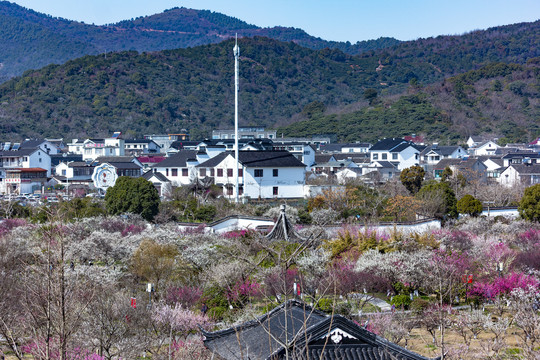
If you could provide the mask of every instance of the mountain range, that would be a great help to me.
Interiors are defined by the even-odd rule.
[[[43,15],[7,2],[0,4],[0,28],[0,45],[11,50],[0,54],[0,75],[7,79],[26,70],[23,74],[0,85],[0,127],[3,138],[63,136],[67,137],[106,136],[117,130],[135,136],[151,133],[173,132],[181,128],[189,129],[194,138],[208,137],[211,128],[231,128],[233,116],[233,34],[241,33],[240,125],[258,125],[276,128],[285,135],[333,134],[342,140],[374,141],[382,136],[403,136],[412,132],[425,134],[434,139],[454,143],[465,136],[477,134],[493,134],[511,141],[538,136],[539,94],[540,21],[503,26],[456,36],[443,36],[406,42],[386,38],[357,44],[329,42],[313,37],[298,29],[276,27],[261,29],[237,19],[213,12],[176,8],[157,15],[124,21],[106,26],[94,26]],[[34,71],[25,69],[58,62]]]
[[[218,43],[239,34],[243,37],[263,36],[282,41],[292,41],[302,46],[314,49],[335,48],[351,54],[359,54],[365,51],[387,47],[400,43],[394,38],[383,38],[355,43],[327,41],[311,36],[301,29],[283,27],[261,28],[232,17],[206,10],[196,10],[184,8],[174,8],[155,15],[137,18],[103,26],[98,26],[51,16],[33,11],[7,1],[0,1],[0,49],[5,50],[0,53],[0,81],[4,81],[29,69],[36,69],[52,63],[58,64],[86,55],[94,55],[110,52],[132,50],[140,52],[192,47],[207,44]]]

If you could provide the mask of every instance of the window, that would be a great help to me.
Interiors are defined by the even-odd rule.
[[[62,176],[66,176],[66,171],[64,168],[62,171]]]
[[[382,155],[382,160],[387,160],[387,155],[388,154],[384,153]]]
[[[263,177],[263,169],[255,169],[254,172],[254,177]]]
[[[212,167],[210,170],[210,176],[213,177],[215,176],[215,171]]]
[[[166,177],[170,176],[169,175],[169,170],[170,169],[166,168]]]
[[[232,194],[233,196],[233,187],[231,186],[227,186],[227,195],[231,196]]]
[[[243,187],[241,186],[239,186],[239,195],[243,195],[244,191]]]
[[[227,177],[233,177],[233,169],[229,169],[228,167],[227,172]]]
[[[278,187],[273,187],[273,195],[276,196],[278,195]]]
[[[280,169],[273,169],[273,177],[278,177],[278,170]]]
[[[375,153],[373,155],[373,160],[378,160],[378,155],[379,154]]]
[[[398,160],[398,153],[392,153],[392,160]]]
[[[239,177],[243,177],[243,169],[238,169],[238,175]]]
[[[201,168],[200,171],[200,176],[202,177],[206,177],[206,170],[205,168]]]
[[[187,168],[183,168],[182,171],[182,175],[183,177],[187,177],[188,175],[188,170]]]
[[[175,177],[178,176],[178,169],[171,169],[171,176]]]
[[[223,177],[223,169],[217,169],[217,177]]]

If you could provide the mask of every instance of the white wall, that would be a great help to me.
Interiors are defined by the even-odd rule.
[[[400,152],[398,156],[399,160],[398,170],[403,170],[405,169],[413,166],[419,164],[419,151],[411,146],[409,146],[401,152]]]

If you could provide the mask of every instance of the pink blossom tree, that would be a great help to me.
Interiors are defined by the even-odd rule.
[[[169,333],[169,342],[168,355],[171,360],[173,343],[177,341],[179,336],[185,340],[189,334],[197,331],[199,327],[208,329],[212,326],[212,322],[206,315],[183,308],[178,302],[174,307],[164,304],[157,305],[154,310],[152,316],[154,320],[168,327]]]

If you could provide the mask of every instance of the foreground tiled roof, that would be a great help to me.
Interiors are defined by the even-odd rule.
[[[244,324],[216,332],[203,332],[205,345],[218,359],[233,360],[278,360],[285,359],[285,350],[288,349],[290,359],[380,360],[427,360],[423,356],[416,354],[370,332],[351,321],[339,315],[327,315],[308,306],[304,303],[296,300],[290,300],[281,304],[270,312]]]

